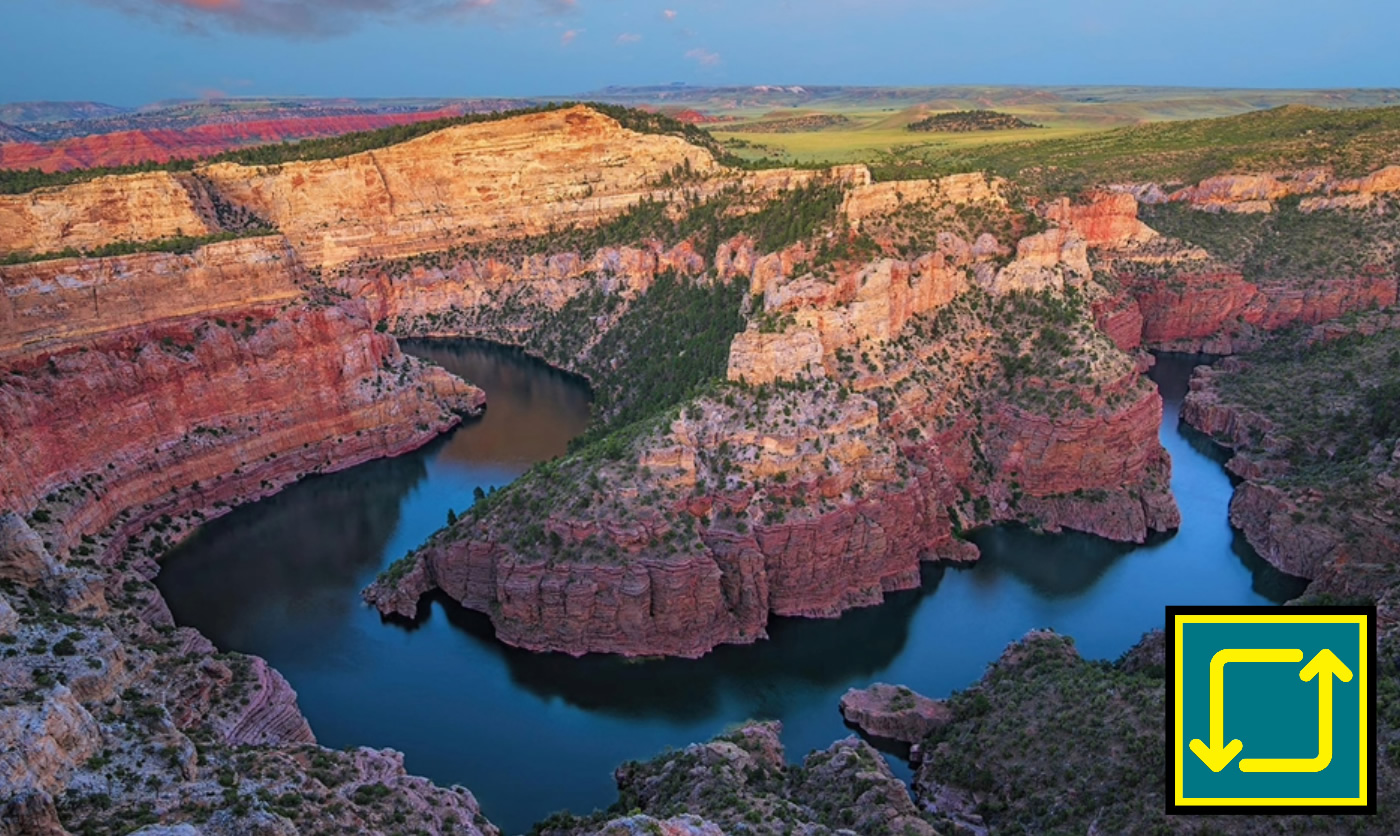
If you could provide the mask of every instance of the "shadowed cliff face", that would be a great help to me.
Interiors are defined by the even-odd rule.
[[[472,488],[503,484],[533,462],[560,454],[588,422],[589,397],[584,384],[511,350],[477,343],[415,343],[407,345],[413,354],[480,382],[491,400],[487,416],[408,455],[371,462],[345,472],[310,478],[259,504],[257,514],[234,514],[207,524],[163,560],[159,584],[178,622],[195,624],[220,647],[243,647],[285,627],[306,637],[299,645],[307,656],[330,651],[360,607],[354,603],[357,589],[382,566],[385,553],[411,547],[415,541],[398,535],[407,522],[402,515],[408,497],[431,482],[434,502],[462,510],[472,503]],[[434,515],[439,523],[446,510]]]

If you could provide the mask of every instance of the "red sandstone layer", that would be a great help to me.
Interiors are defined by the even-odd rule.
[[[370,114],[277,119],[204,125],[186,129],[126,131],[67,139],[49,143],[19,142],[0,145],[0,169],[59,171],[83,168],[124,166],[150,162],[163,163],[171,160],[200,158],[247,146],[269,144],[367,131],[460,115],[455,109],[393,114]]]

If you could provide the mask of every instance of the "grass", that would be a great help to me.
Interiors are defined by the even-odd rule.
[[[1045,128],[1001,131],[988,135],[915,134],[903,127],[877,123],[871,127],[789,133],[713,130],[715,137],[728,145],[735,154],[751,159],[777,154],[784,162],[801,163],[828,162],[836,163],[871,162],[891,154],[903,156],[926,151],[950,152],[987,145],[1038,139],[1071,138],[1095,130],[1093,125],[1063,123]],[[759,149],[735,147],[735,140],[759,146]]]
[[[897,149],[873,166],[879,179],[904,179],[980,170],[1019,179],[1023,184],[1046,193],[1070,193],[1094,184],[1131,181],[1192,182],[1223,172],[1286,170],[1328,165],[1344,176],[1355,176],[1400,161],[1400,107],[1340,111],[1291,106],[1225,118],[1157,123],[1034,141],[980,142],[973,136],[965,144],[936,148]]]
[[[1300,287],[1321,280],[1350,280],[1362,275],[1382,276],[1400,269],[1400,256],[1395,242],[1400,241],[1400,225],[1394,201],[1384,200],[1369,210],[1334,210],[1305,213],[1299,209],[1299,197],[1277,200],[1275,212],[1251,214],[1205,213],[1178,203],[1142,207],[1140,214],[1143,220],[1159,232],[1203,247],[1212,255],[1240,268],[1248,281],[1281,282]]]

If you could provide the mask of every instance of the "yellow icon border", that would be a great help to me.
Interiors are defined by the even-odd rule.
[[[1173,766],[1167,776],[1167,814],[1237,813],[1252,814],[1276,813],[1295,814],[1310,812],[1371,814],[1375,812],[1375,682],[1372,673],[1372,658],[1375,645],[1375,607],[1224,607],[1166,607],[1167,671],[1171,701],[1167,708],[1167,741]],[[1246,623],[1253,624],[1300,624],[1317,623],[1357,625],[1359,634],[1358,677],[1362,687],[1358,688],[1360,731],[1360,769],[1357,795],[1345,798],[1198,798],[1183,796],[1183,775],[1186,750],[1183,725],[1183,672],[1182,649],[1183,627],[1189,623],[1214,624]]]

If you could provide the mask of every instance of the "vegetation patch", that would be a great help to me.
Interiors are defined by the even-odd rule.
[[[915,121],[908,126],[908,130],[915,132],[961,133],[1041,128],[1043,126],[1026,121],[1010,114],[989,110],[964,110],[937,114]]]
[[[1277,201],[1273,212],[1243,214],[1204,212],[1180,202],[1141,206],[1140,215],[1144,222],[1161,233],[1202,247],[1216,257],[1239,268],[1247,281],[1286,281],[1292,284],[1309,281],[1353,279],[1364,274],[1400,273],[1400,217],[1395,200],[1380,199],[1375,206],[1364,210],[1331,210],[1304,212],[1299,209],[1300,197],[1291,197]]]
[[[1330,166],[1341,176],[1357,176],[1400,161],[1400,107],[1348,110],[1328,110],[1293,105],[1224,118],[1151,123],[1055,139],[896,149],[871,165],[877,179],[892,180],[942,176],[966,171],[983,171],[1017,179],[1042,194],[1069,195],[1095,184],[1126,182],[1188,183],[1226,172],[1290,170],[1314,166]]]
[[[223,231],[204,236],[176,236],[162,239],[143,241],[120,241],[87,250],[80,250],[70,247],[60,251],[38,253],[16,252],[0,257],[0,265],[10,265],[39,262],[70,258],[102,258],[147,253],[189,254],[204,246],[243,238],[268,236],[279,234],[276,229],[264,226],[257,226],[235,231]]]

